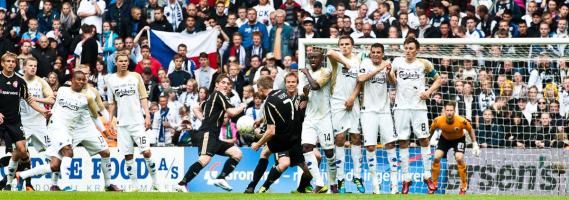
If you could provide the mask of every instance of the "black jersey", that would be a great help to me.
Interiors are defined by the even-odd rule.
[[[25,80],[15,74],[10,77],[5,76],[3,73],[0,73],[0,111],[4,116],[4,123],[21,123],[20,108],[20,100],[22,99],[27,100],[29,97],[28,89]]]
[[[293,136],[297,129],[295,118],[296,117],[295,112],[296,111],[295,106],[293,100],[289,98],[286,92],[282,90],[272,90],[269,94],[265,102],[264,106],[265,117],[268,125],[275,125],[275,134],[272,139],[268,143],[269,149],[273,152],[278,152],[288,150],[290,149],[294,140]]]
[[[203,112],[204,120],[203,118],[202,124],[199,130],[201,132],[210,132],[214,133],[219,134],[220,128],[223,122],[224,116],[227,109],[234,107],[230,103],[229,98],[222,93],[217,91],[210,95],[206,101],[201,104],[201,108]]]

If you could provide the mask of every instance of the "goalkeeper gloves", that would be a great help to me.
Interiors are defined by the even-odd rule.
[[[472,143],[473,147],[473,154],[477,157],[479,157],[481,152],[480,148],[477,142],[474,142]]]

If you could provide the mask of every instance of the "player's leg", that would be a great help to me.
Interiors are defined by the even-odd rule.
[[[391,194],[398,194],[398,186],[397,157],[396,153],[395,144],[397,140],[397,134],[394,133],[394,128],[393,117],[388,113],[384,114],[380,114],[376,119],[379,123],[379,129],[381,142],[383,145],[383,147],[387,153],[387,158],[389,166],[390,176]]]
[[[459,195],[464,195],[468,187],[467,176],[467,166],[465,161],[464,158],[465,147],[466,147],[465,137],[463,137],[459,139],[454,143],[455,146],[453,147],[455,152],[455,159],[457,162],[458,173],[461,180],[460,190]]]
[[[345,193],[345,165],[346,161],[345,150],[345,146],[347,130],[349,129],[347,120],[345,116],[347,116],[347,112],[343,111],[334,111],[331,116],[332,118],[331,125],[334,135],[335,153],[334,151],[335,162],[329,162],[332,160],[328,160],[329,174],[330,185],[335,185],[336,183],[331,183],[337,180],[337,187],[339,193]],[[332,188],[334,193],[334,188]]]
[[[268,147],[264,147],[260,155],[260,157],[258,163],[255,168],[253,176],[253,179],[249,184],[245,192],[246,193],[254,193],[255,188],[258,183],[262,177],[267,168],[268,164],[268,157],[269,157],[271,153]]]
[[[297,187],[297,192],[301,193],[305,193],[312,192],[313,189],[310,183],[313,178],[306,164],[306,162],[301,162],[303,163],[299,163],[299,167],[303,170],[303,174],[301,176],[301,180],[300,178],[298,189]]]
[[[436,188],[438,187],[438,180],[440,173],[440,162],[441,160],[444,156],[446,154],[445,151],[444,151],[440,149],[438,147],[436,151],[435,149],[435,153],[432,165],[432,176],[433,182]],[[430,190],[429,188],[429,194],[433,194],[436,190]]]
[[[8,172],[6,176],[7,176],[7,186],[3,189],[12,189],[8,187],[15,177],[18,166],[20,162],[24,163],[29,162],[29,155],[27,151],[26,144],[25,136],[21,128],[21,124],[5,124],[4,126],[5,130],[3,131],[11,140],[15,144],[15,148],[13,150],[11,159],[9,161],[7,168]]]
[[[379,119],[377,115],[372,113],[362,113],[361,121],[363,137],[364,141],[364,145],[366,149],[366,160],[371,177],[372,187],[374,194],[379,194],[380,189],[377,174],[377,159],[376,152],[377,138],[379,130]],[[354,138],[351,140],[354,141]]]
[[[316,123],[306,119],[303,123],[303,129],[301,135],[301,141],[303,150],[303,154],[308,169],[310,173],[315,180],[316,189],[321,190],[324,188],[324,184],[323,179],[320,173],[319,167],[319,163],[314,152],[314,149],[318,140],[318,129],[316,129]]]
[[[394,114],[395,126],[398,138],[400,150],[400,154],[402,177],[402,194],[407,194],[411,183],[411,178],[409,174],[409,140],[411,128],[410,124],[411,124],[413,120],[410,115],[408,110],[395,110]]]
[[[70,188],[72,187],[68,185],[70,181],[70,176],[71,172],[70,167],[71,169],[71,163],[73,155],[73,149],[71,145],[67,145],[62,148],[60,152],[63,157],[61,160],[60,168],[60,172],[62,176],[61,181],[59,181],[59,185],[62,190],[65,191],[74,191],[74,189]]]
[[[420,144],[422,161],[424,171],[423,174],[423,179],[427,184],[429,189],[433,190],[436,189],[431,177],[431,166],[432,168],[431,159],[431,150],[428,137],[429,136],[428,129],[428,124],[427,111],[421,110],[412,111],[413,121],[412,125],[413,131]]]
[[[75,134],[77,135],[79,134],[88,136],[83,139],[74,141],[74,145],[78,145],[79,143],[75,144],[76,141],[80,141],[80,142],[87,152],[92,156],[97,154],[101,156],[101,161],[100,168],[103,175],[105,191],[114,191],[121,192],[122,190],[117,186],[111,183],[111,173],[112,167],[110,157],[110,153],[108,145],[106,141],[100,133],[94,129],[84,129],[76,132]]]
[[[221,143],[220,147],[220,151],[225,153],[223,154],[229,157],[225,163],[223,167],[222,172],[217,176],[215,182],[214,180],[214,185],[215,185],[225,190],[230,191],[232,190],[232,188],[227,182],[225,179],[231,172],[233,172],[236,167],[239,163],[241,159],[243,154],[241,150],[236,146],[232,144],[225,143]]]
[[[212,157],[217,151],[217,147],[214,145],[217,145],[214,140],[215,134],[211,134],[208,132],[203,133],[196,133],[199,135],[195,138],[197,139],[199,157],[197,162],[194,163],[189,167],[181,181],[179,182],[177,188],[176,186],[176,191],[181,192],[187,192],[187,185],[192,179],[196,177],[203,168],[210,162]]]
[[[152,181],[152,190],[155,191],[160,191],[160,189],[156,175],[156,165],[152,158],[151,159],[152,154],[151,151],[149,138],[146,134],[146,132],[143,125],[132,125],[128,128],[131,129],[132,137],[133,140],[141,151],[145,161],[146,167],[151,177]]]
[[[259,190],[259,193],[265,193],[270,187],[281,175],[290,165],[291,161],[288,152],[280,152],[275,154],[277,162],[277,164],[272,167],[267,177],[267,179],[263,185]]]
[[[362,166],[362,138],[360,133],[350,133],[350,138],[352,142],[351,148],[351,152],[354,170],[354,176],[352,180],[355,185],[360,193],[365,193],[365,188],[363,184],[363,179],[361,178]]]

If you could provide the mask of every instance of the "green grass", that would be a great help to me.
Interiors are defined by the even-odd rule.
[[[449,199],[498,200],[514,200],[537,199],[541,200],[558,199],[569,199],[567,196],[532,196],[510,195],[468,195],[464,196],[452,195],[376,195],[347,194],[343,195],[319,194],[248,194],[250,195],[235,193],[116,193],[94,192],[0,192],[0,199],[13,200],[33,200],[37,199],[42,200],[49,200],[53,199],[62,200],[72,200],[95,199],[99,200],[132,199],[136,200],[151,199],[166,199],[170,200],[183,199],[197,199],[195,200],[208,199],[224,200],[227,199],[252,199],[256,200],[267,199],[292,199],[296,200],[307,199],[321,200],[338,199],[362,200],[377,199],[385,200],[392,199],[403,200],[440,199],[444,200]]]

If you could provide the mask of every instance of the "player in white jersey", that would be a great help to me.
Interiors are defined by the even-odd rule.
[[[316,146],[318,142],[324,150],[328,161],[328,173],[335,175],[336,170],[333,147],[334,148],[332,131],[330,106],[329,102],[330,96],[330,83],[331,73],[329,68],[322,67],[323,56],[321,52],[315,49],[312,53],[308,55],[311,69],[310,71],[306,68],[302,68],[301,71],[305,76],[308,84],[303,87],[310,89],[308,96],[308,103],[306,109],[304,121],[302,125],[301,143],[303,147],[304,156],[308,169],[315,180],[316,188],[312,191],[319,194],[328,190],[324,184],[323,178],[320,174],[318,162],[313,150]],[[337,187],[333,179],[330,183],[332,191],[337,191]]]
[[[47,133],[46,119],[42,114],[36,111],[23,100],[20,100],[21,115],[22,125],[26,140],[39,152],[43,152],[49,144],[49,137]],[[51,106],[55,102],[55,98],[53,92],[46,81],[37,76],[36,77],[37,67],[37,60],[32,57],[24,60],[24,74],[23,79],[27,82],[28,92],[31,96],[39,105],[43,107],[46,105]],[[31,183],[31,177],[26,180],[26,191],[35,191]],[[30,169],[29,163],[28,161],[27,166],[19,167],[21,169]],[[20,163],[21,166],[24,163]]]
[[[361,89],[361,84],[357,82],[357,78],[361,59],[352,52],[354,42],[352,38],[348,36],[342,36],[339,40],[339,46],[341,51],[341,55],[335,51],[329,50],[328,53],[329,63],[332,68],[332,73],[331,86],[332,94],[330,100],[332,116],[332,126],[335,135],[336,153],[336,164],[338,168],[337,176],[339,192],[344,194],[345,190],[344,181],[345,174],[344,170],[345,162],[345,151],[344,146],[346,133],[349,133],[352,145],[351,146],[352,158],[354,167],[354,176],[353,181],[360,193],[365,193],[365,189],[361,177],[361,145],[360,124],[359,120],[360,116],[360,109],[358,97]],[[333,176],[331,179],[336,180]]]
[[[363,94],[360,123],[361,121],[364,143],[367,151],[366,158],[368,164],[368,168],[372,177],[373,194],[379,194],[380,188],[376,173],[377,167],[376,150],[378,134],[379,133],[381,141],[387,152],[387,159],[390,167],[391,187],[391,193],[397,193],[397,159],[395,147],[395,142],[398,140],[393,127],[393,120],[391,114],[389,93],[388,88],[387,75],[391,69],[390,62],[382,60],[384,55],[384,45],[376,43],[371,46],[370,54],[370,59],[363,60],[360,66],[360,74],[357,81],[363,84]]]
[[[400,152],[403,183],[402,193],[407,195],[411,182],[411,178],[409,174],[409,149],[408,151],[411,127],[421,146],[422,159],[424,170],[423,178],[431,190],[436,189],[431,177],[431,161],[430,163],[431,152],[428,139],[429,135],[428,128],[428,122],[426,101],[434,91],[440,87],[441,81],[437,72],[429,60],[415,58],[420,48],[419,42],[414,38],[408,38],[404,41],[405,57],[399,57],[394,59],[392,63],[392,69],[389,75],[389,79],[396,84],[396,95],[394,111],[395,126],[400,146]],[[426,89],[426,79],[431,77],[434,81],[430,88]]]
[[[125,54],[118,54],[115,59],[116,61],[117,73],[111,75],[108,79],[108,84],[109,113],[113,114],[117,107],[118,148],[120,152],[124,154],[128,173],[132,182],[133,192],[138,190],[136,172],[138,166],[134,166],[134,145],[136,144],[141,150],[146,162],[146,166],[152,178],[152,188],[158,189],[156,174],[156,168],[155,164],[151,158],[151,154],[149,142],[149,138],[146,134],[145,128],[149,129],[151,124],[148,106],[148,95],[141,77],[138,73],[128,71],[129,59],[129,55]]]
[[[45,153],[51,160],[49,164],[37,166],[31,169],[15,174],[18,181],[18,189],[21,189],[22,180],[29,177],[60,171],[62,175],[62,180],[60,185],[64,192],[74,190],[68,185],[69,181],[71,162],[73,155],[73,144],[76,142],[84,142],[78,140],[74,142],[73,131],[84,124],[93,123],[91,119],[83,117],[86,115],[96,119],[97,116],[95,98],[87,93],[83,88],[87,80],[86,76],[81,71],[75,71],[71,83],[71,87],[63,87],[58,90],[58,94],[52,111],[52,115],[49,121],[48,128],[51,142]],[[91,149],[97,149],[102,150],[104,149],[96,146]],[[87,144],[86,149],[90,149],[89,143],[84,143]]]

